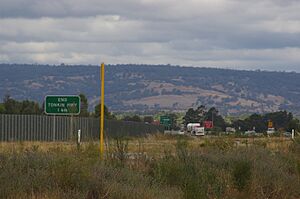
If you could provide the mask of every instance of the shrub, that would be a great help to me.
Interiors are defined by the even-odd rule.
[[[210,139],[206,139],[205,142],[205,146],[210,147],[208,148],[217,149],[223,151],[229,150],[233,148],[234,146],[234,141],[232,139],[228,139],[224,137],[220,137],[222,138]]]
[[[290,152],[295,153],[300,159],[300,138],[299,136],[294,139],[292,144],[290,145],[289,150]]]
[[[125,166],[126,162],[129,158],[128,143],[129,142],[128,138],[124,137],[115,137],[109,144],[107,154],[108,165],[110,165],[110,164],[114,166],[123,167]]]
[[[93,151],[88,151],[94,149],[94,145],[90,145],[77,152],[76,147],[71,151],[54,148],[46,152],[42,152],[35,148],[30,149],[23,152],[0,152],[0,198],[94,198],[171,198],[180,198],[181,194],[180,190],[168,187],[154,181],[151,177],[135,171],[119,167],[113,167],[106,164],[99,160],[99,156],[95,156]]]
[[[263,140],[256,140],[252,143],[255,145],[260,146],[266,148],[267,146],[267,142]]]
[[[238,161],[234,163],[233,172],[232,170],[233,181],[236,188],[240,191],[244,190],[247,185],[249,184],[251,176],[251,166],[249,161],[241,160],[243,161]]]
[[[225,139],[213,140],[205,140],[203,147],[194,149],[189,144],[188,139],[178,137],[175,154],[173,150],[167,151],[156,158],[143,156],[145,160],[138,157],[128,158],[129,148],[127,139],[116,141],[110,146],[111,152],[107,154],[107,159],[103,161],[99,159],[99,144],[91,143],[83,144],[79,151],[75,145],[69,148],[59,147],[50,148],[47,152],[36,146],[27,149],[22,143],[20,150],[15,144],[10,150],[0,150],[0,198],[137,198],[270,198],[274,199],[285,198],[300,198],[300,159],[298,151],[299,143],[297,139],[291,144],[289,153],[281,151],[275,152],[263,147],[259,147],[255,144],[247,147],[232,147],[232,140]],[[120,152],[122,156],[108,156]],[[142,151],[143,146],[139,146]]]
[[[203,157],[196,153],[189,153],[188,150],[186,141],[182,140],[178,140],[176,146],[176,154],[174,155],[168,153],[161,159],[159,159],[152,163],[152,167],[150,172],[155,179],[160,182],[171,186],[175,186],[181,189],[184,194],[184,198],[192,199],[195,198],[220,198],[224,192],[225,188],[225,181],[220,174],[220,171],[205,162]]]

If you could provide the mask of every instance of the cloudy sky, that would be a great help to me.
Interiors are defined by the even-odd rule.
[[[237,69],[295,71],[300,72],[300,0],[295,0],[0,0],[0,63],[85,64],[97,64],[102,61],[110,64],[123,63],[172,64],[176,65],[233,68]]]

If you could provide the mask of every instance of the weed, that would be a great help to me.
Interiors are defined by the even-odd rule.
[[[300,198],[300,170],[299,143],[297,139],[290,145],[288,153],[286,150],[275,152],[266,147],[262,147],[255,142],[247,147],[243,145],[235,148],[233,139],[226,138],[220,139],[204,139],[202,147],[192,147],[193,143],[200,146],[196,139],[190,140],[183,137],[169,140],[164,140],[159,144],[152,140],[151,147],[144,142],[149,139],[131,140],[124,138],[113,139],[106,143],[107,155],[103,162],[99,157],[99,144],[94,142],[84,143],[78,151],[75,145],[68,144],[55,146],[49,144],[47,149],[44,144],[37,144],[33,147],[26,143],[11,145],[11,148],[1,148],[0,155],[0,198],[111,198],[226,198]],[[154,150],[159,153],[155,157],[148,154]],[[135,151],[131,152],[133,141],[135,145]]]
[[[238,161],[234,163],[233,172],[232,170],[233,181],[236,188],[240,191],[244,190],[247,185],[249,184],[251,176],[251,166],[249,161],[241,160],[243,161]]]

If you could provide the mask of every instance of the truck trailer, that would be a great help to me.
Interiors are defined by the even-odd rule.
[[[187,125],[187,132],[191,133],[191,135],[202,136],[206,135],[205,134],[205,128],[200,126],[202,125],[199,123],[190,123],[188,124]]]

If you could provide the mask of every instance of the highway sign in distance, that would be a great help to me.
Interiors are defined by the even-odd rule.
[[[206,129],[210,129],[213,128],[213,122],[211,121],[204,121],[204,126]]]
[[[166,127],[170,127],[172,122],[170,117],[168,116],[160,116],[160,124],[165,126]]]
[[[78,115],[80,112],[80,98],[79,96],[67,95],[49,95],[45,97],[44,108],[46,114],[53,115]]]
[[[273,128],[273,122],[272,121],[268,121],[268,128]]]

